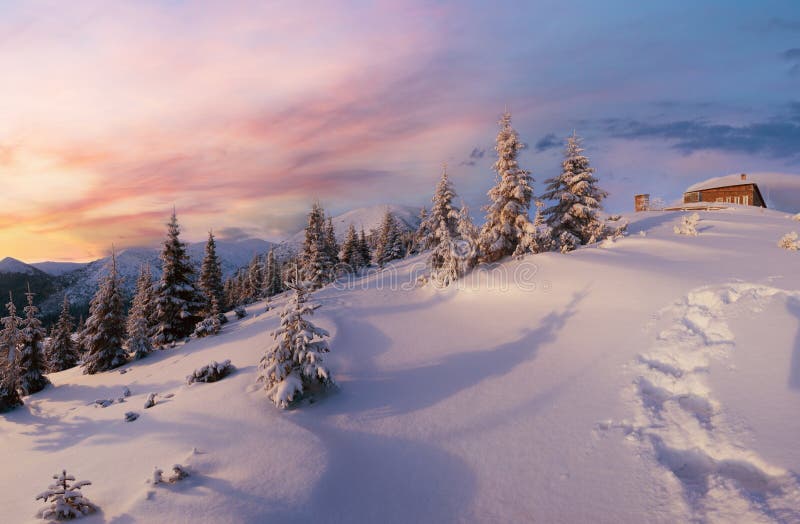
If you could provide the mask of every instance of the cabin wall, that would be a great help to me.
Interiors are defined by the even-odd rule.
[[[713,202],[732,203],[765,207],[765,205],[753,184],[744,184],[742,185],[714,188],[684,193],[684,203],[707,202],[715,203]]]

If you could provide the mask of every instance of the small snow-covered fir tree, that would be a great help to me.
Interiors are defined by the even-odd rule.
[[[333,274],[335,266],[339,263],[339,251],[340,247],[336,238],[334,224],[333,226],[332,218],[328,217],[324,230],[324,243],[329,266],[329,269]]]
[[[79,355],[77,345],[73,339],[73,320],[70,314],[70,303],[67,295],[65,294],[60,315],[51,333],[50,343],[47,346],[45,353],[45,359],[47,366],[48,372],[58,372],[76,366],[79,360]]]
[[[22,319],[17,316],[12,294],[9,291],[9,303],[5,305],[9,314],[1,320],[4,327],[0,337],[0,355],[5,357],[0,359],[0,412],[5,412],[23,404],[17,389],[18,377],[17,359],[21,338],[20,326]]]
[[[156,327],[156,300],[155,289],[149,264],[143,264],[140,268],[133,299],[126,326],[128,334],[131,335],[136,329],[142,318],[145,320],[146,333],[149,338],[153,338]]]
[[[24,404],[17,390],[17,375],[14,364],[4,359],[0,360],[0,413],[6,412]]]
[[[797,251],[800,247],[800,242],[798,242],[798,234],[794,231],[784,235],[778,242],[778,246],[784,249],[792,251]]]
[[[314,203],[308,217],[308,222],[305,232],[305,237],[303,251],[301,255],[302,270],[303,278],[317,288],[330,281],[334,264],[330,256],[330,241],[327,237],[324,212],[319,203]]]
[[[127,320],[127,349],[134,359],[140,359],[145,357],[153,351],[152,340],[152,329],[148,316],[153,314],[153,287],[149,267],[145,265],[141,268],[136,291]]]
[[[476,265],[478,254],[478,245],[479,231],[472,221],[468,206],[462,200],[457,226],[458,241],[454,248],[457,252],[460,261],[459,276],[463,276]]]
[[[265,269],[263,289],[266,296],[269,297],[276,295],[282,291],[281,269],[275,255],[274,248],[271,248],[268,254]]]
[[[430,215],[425,207],[422,207],[419,217],[419,224],[415,236],[415,243],[418,251],[421,252],[430,249],[433,244],[433,229],[431,223]]]
[[[598,217],[598,212],[601,208],[601,202],[608,194],[597,186],[598,180],[594,175],[594,168],[590,167],[588,158],[582,154],[581,139],[574,133],[567,140],[561,174],[546,181],[547,189],[542,198],[552,201],[553,205],[543,211],[546,223],[552,230],[552,237],[557,241],[559,249],[563,252],[572,250],[575,246],[588,244],[602,239],[604,228],[602,221]]]
[[[198,287],[205,297],[204,313],[207,317],[211,308],[212,298],[216,298],[217,304],[222,304],[225,300],[223,287],[221,266],[219,258],[216,252],[216,244],[213,232],[209,231],[208,239],[205,248],[204,258],[201,266]]]
[[[322,363],[322,355],[330,351],[326,339],[329,335],[327,331],[316,326],[308,319],[319,306],[307,303],[307,294],[310,287],[308,283],[297,283],[290,286],[294,293],[281,316],[280,327],[270,334],[275,341],[262,358],[259,365],[258,380],[263,383],[268,398],[281,408],[285,408],[300,399],[303,394],[320,387],[330,387],[333,381],[329,371]]]
[[[700,219],[700,215],[696,212],[690,215],[685,215],[681,218],[681,222],[673,228],[675,234],[690,236],[699,236],[696,227]]]
[[[360,231],[358,245],[361,256],[361,260],[364,266],[370,266],[373,260],[372,255],[371,249],[364,230],[362,226]]]
[[[390,261],[404,257],[405,252],[403,240],[396,219],[389,209],[387,209],[382,222],[379,235],[377,248],[375,254],[375,260],[381,267]]]
[[[530,223],[528,215],[532,194],[532,178],[529,172],[520,167],[518,161],[519,152],[525,147],[511,123],[511,113],[505,112],[499,123],[501,128],[497,136],[495,149],[498,158],[493,167],[497,175],[496,184],[488,193],[490,202],[486,209],[486,219],[481,231],[479,239],[481,258],[487,262],[492,262],[515,253],[521,238],[525,235]]]
[[[252,258],[248,267],[245,286],[246,302],[254,302],[260,299],[264,293],[262,289],[264,278],[264,265],[262,261],[261,255],[257,254]]]
[[[17,310],[13,300],[12,292],[9,292],[9,302],[5,305],[8,312],[8,316],[2,318],[3,328],[2,333],[0,333],[0,356],[4,356],[7,361],[16,369],[17,352],[21,343],[21,337],[20,326],[22,319],[17,314]]]
[[[21,342],[18,361],[18,387],[23,396],[39,392],[51,382],[44,375],[46,368],[44,356],[44,341],[46,334],[38,317],[39,311],[33,301],[34,294],[30,290],[30,285],[26,294],[27,304],[24,309],[25,317],[21,325]]]
[[[82,333],[82,337],[86,350],[83,361],[84,374],[92,374],[112,369],[121,365],[127,361],[127,355],[123,345],[125,334],[125,320],[122,295],[122,283],[117,271],[116,256],[112,251],[111,264],[107,275],[90,303],[90,315],[86,321],[86,325]]]
[[[445,166],[432,198],[432,205],[428,220],[429,220],[434,245],[439,243],[441,237],[445,231],[450,239],[458,237],[458,226],[459,214],[453,205],[453,200],[457,196],[452,184],[449,179],[446,166]]]
[[[340,260],[345,266],[347,271],[355,272],[365,265],[362,260],[362,255],[357,234],[354,225],[350,224],[347,231],[340,255]]]
[[[219,334],[221,326],[219,306],[215,297],[212,296],[212,301],[211,308],[205,318],[196,325],[193,335],[198,338]]]
[[[53,476],[56,482],[49,486],[47,490],[37,496],[36,500],[43,500],[46,504],[38,511],[37,516],[43,519],[53,519],[58,521],[76,519],[94,512],[99,508],[83,496],[81,489],[92,484],[88,481],[75,482],[75,477],[67,474],[64,469],[61,473]]]
[[[161,254],[162,266],[162,275],[156,291],[156,313],[157,323],[155,341],[157,345],[165,345],[183,339],[191,334],[204,304],[202,294],[197,290],[194,280],[194,270],[186,251],[186,246],[180,239],[180,228],[174,210],[168,225],[167,237],[164,242]]]

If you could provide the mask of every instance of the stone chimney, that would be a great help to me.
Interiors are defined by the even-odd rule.
[[[745,173],[740,174],[741,180],[746,180],[747,176]]]

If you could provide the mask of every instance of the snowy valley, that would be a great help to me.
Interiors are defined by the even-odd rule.
[[[78,367],[49,375],[53,385],[25,399],[25,405],[0,417],[0,448],[5,458],[0,488],[7,522],[31,521],[39,504],[33,498],[61,468],[93,483],[82,490],[100,509],[84,522],[488,522],[800,522],[800,418],[800,347],[797,343],[800,302],[797,252],[778,248],[776,240],[799,225],[789,215],[769,210],[740,208],[700,214],[697,237],[673,233],[684,212],[631,214],[628,236],[564,254],[544,253],[483,267],[445,289],[416,282],[427,266],[424,255],[403,259],[350,280],[342,279],[313,293],[311,301],[321,304],[314,321],[332,334],[325,361],[338,387],[315,402],[289,411],[277,410],[256,381],[258,361],[269,344],[288,293],[248,306],[246,318],[228,321],[218,336],[197,339],[105,373],[84,376]],[[185,385],[185,377],[204,364],[229,359],[237,370],[217,383]],[[191,475],[176,484],[150,484],[155,466],[165,470],[180,463]],[[156,393],[154,407],[142,409],[150,393]],[[140,413],[135,422],[124,421],[129,410]],[[97,407],[97,399],[113,399],[108,407]]]

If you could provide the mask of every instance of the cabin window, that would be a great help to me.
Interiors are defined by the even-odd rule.
[[[749,197],[750,196],[746,195],[742,197],[743,199],[743,204],[745,205],[749,205]]]
[[[719,203],[725,202],[723,201],[725,200],[721,197],[717,197],[715,201]]]

